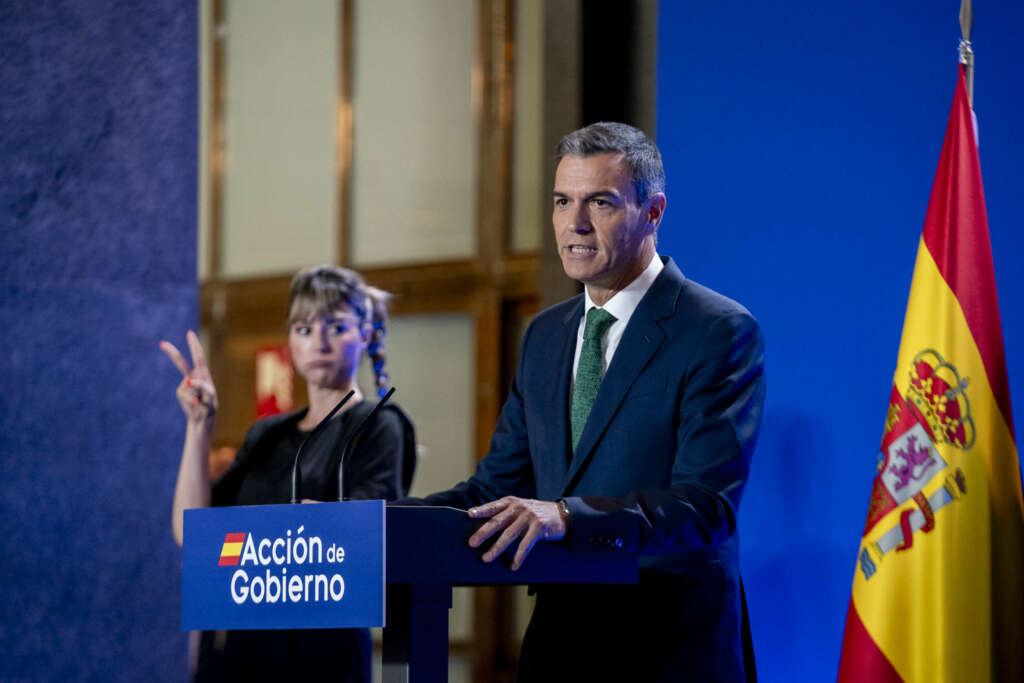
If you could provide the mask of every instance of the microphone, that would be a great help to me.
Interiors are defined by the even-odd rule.
[[[341,455],[338,472],[338,501],[346,501],[347,497],[344,494],[344,464],[347,458],[349,452],[357,438],[368,424],[370,420],[376,413],[390,398],[395,391],[395,387],[391,387],[389,391],[383,396],[369,413],[362,420],[347,441]]]
[[[291,476],[291,498],[290,503],[295,504],[301,502],[301,472],[299,466],[301,453],[305,445],[322,430],[330,420],[351,398],[355,393],[354,389],[350,391],[330,412],[324,419],[319,422],[316,426],[302,442],[297,450],[294,461]]]

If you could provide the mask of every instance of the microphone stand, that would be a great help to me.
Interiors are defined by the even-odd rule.
[[[390,398],[395,391],[393,386],[378,402],[375,406],[363,419],[347,441],[341,455],[338,472],[338,501],[347,501],[347,496],[344,495],[344,465],[347,458],[348,454],[357,438],[366,427],[371,419],[377,412]]]
[[[291,498],[290,503],[296,504],[301,502],[301,472],[299,466],[301,454],[305,445],[319,433],[322,431],[325,426],[330,420],[351,398],[356,392],[352,390],[336,405],[324,419],[320,421],[310,433],[302,442],[297,450],[294,460],[291,476]]]

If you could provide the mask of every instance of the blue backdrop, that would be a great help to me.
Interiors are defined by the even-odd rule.
[[[93,2],[35,0],[0,4],[0,322],[0,464],[0,578],[0,681],[180,681],[186,678],[185,641],[179,627],[180,556],[169,534],[171,490],[180,451],[182,423],[157,340],[196,324],[197,22],[195,3],[164,0]]]
[[[919,237],[954,92],[959,31],[957,1],[894,3],[878,0],[838,3],[812,1],[687,3],[662,0],[659,13],[658,140],[665,157],[669,202],[659,250],[676,257],[686,274],[745,303],[761,321],[767,338],[768,400],[761,438],[741,511],[742,556],[759,667],[763,681],[823,681],[835,678],[858,545],[865,518]],[[1024,162],[1024,129],[1021,125],[1024,4],[1008,1],[975,3],[976,109],[980,127],[980,153],[1017,428],[1024,428],[1024,321],[1024,271],[1017,263],[1023,252],[1024,191],[1018,166]]]

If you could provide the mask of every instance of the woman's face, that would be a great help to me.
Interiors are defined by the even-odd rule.
[[[294,366],[310,385],[331,388],[342,388],[354,381],[360,359],[367,345],[367,336],[354,312],[346,305],[327,315],[293,322],[289,329],[289,346]]]

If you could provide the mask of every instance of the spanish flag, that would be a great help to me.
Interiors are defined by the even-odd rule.
[[[1024,681],[1024,509],[986,213],[973,119],[961,66],[950,117],[920,241],[866,523],[858,554],[840,661],[839,682],[903,683]]]
[[[238,565],[247,533],[227,533],[222,548],[218,563],[218,566],[234,566]]]

